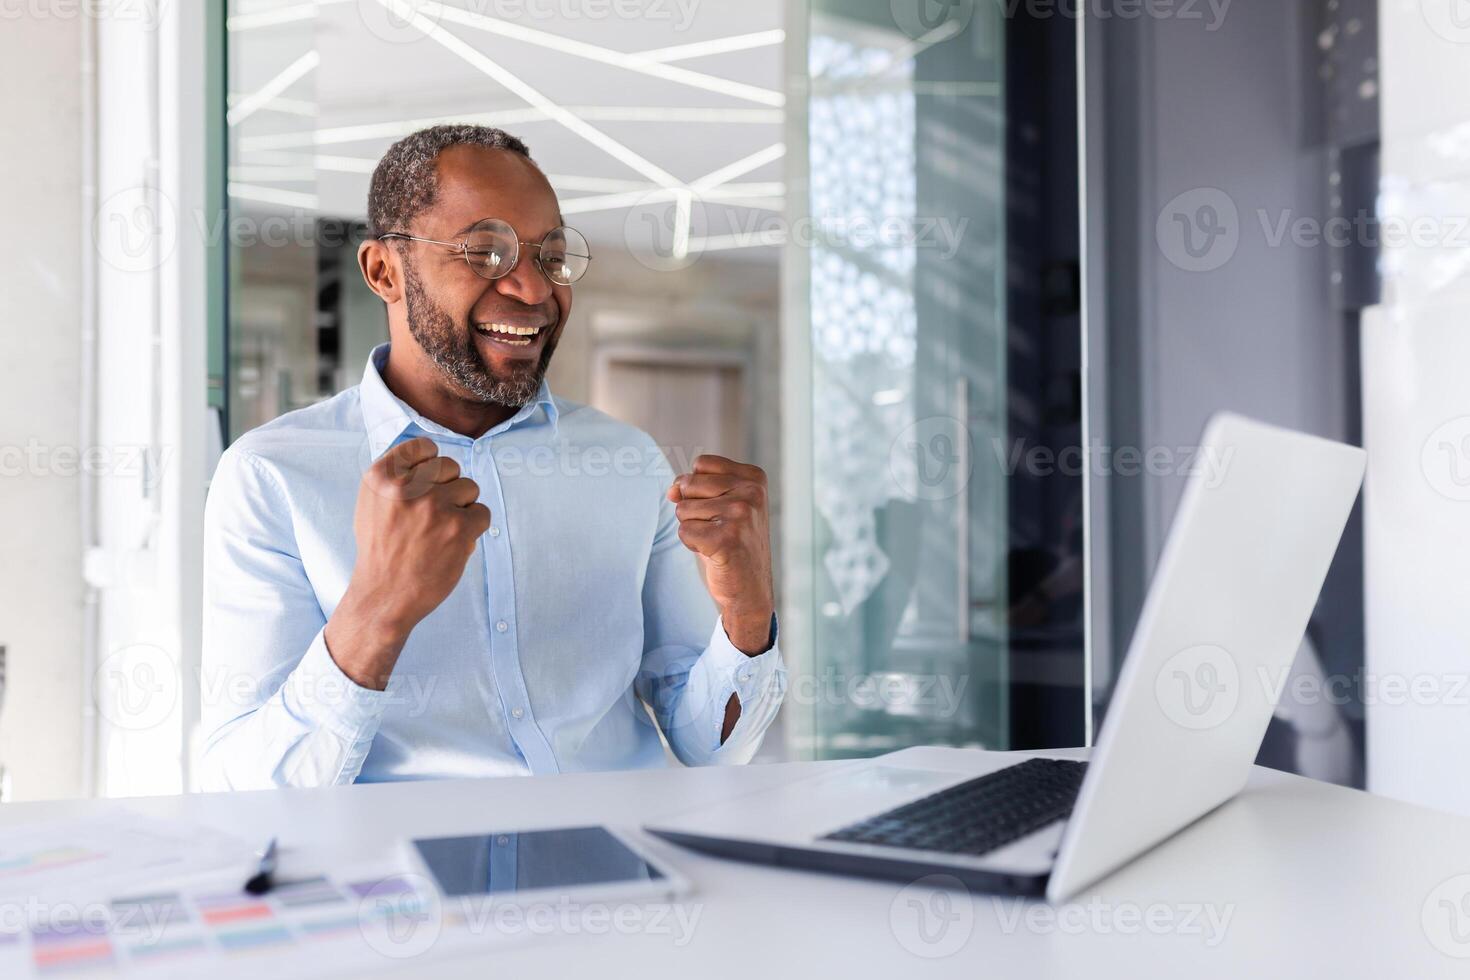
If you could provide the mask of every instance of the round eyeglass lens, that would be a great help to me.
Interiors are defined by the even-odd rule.
[[[585,274],[590,263],[590,250],[586,239],[576,230],[566,227],[559,227],[551,231],[543,240],[539,249],[538,261],[543,271],[552,282],[565,285],[575,282]]]
[[[466,235],[466,257],[472,269],[483,278],[498,279],[508,274],[514,267],[518,252],[517,237],[512,227],[500,219],[487,219],[476,224]]]

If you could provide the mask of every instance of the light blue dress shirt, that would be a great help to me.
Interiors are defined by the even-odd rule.
[[[379,374],[389,346],[374,350],[359,386],[246,433],[226,451],[212,480],[205,517],[202,784],[207,789],[309,786],[398,779],[533,774],[664,766],[661,730],[675,756],[686,764],[738,764],[751,760],[787,689],[786,672],[777,647],[751,658],[732,646],[699,575],[695,557],[680,541],[673,505],[664,495],[675,474],[651,437],[592,408],[553,397],[544,383],[537,399],[476,440],[426,420],[389,391]],[[322,632],[348,584],[355,557],[353,514],[362,474],[387,448],[425,434],[477,484],[493,519],[452,594],[413,629],[384,692],[359,687],[336,667]],[[742,713],[727,741],[720,741],[726,703],[735,694]]]

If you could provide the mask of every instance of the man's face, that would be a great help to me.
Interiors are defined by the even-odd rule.
[[[497,281],[477,276],[461,255],[441,246],[406,242],[403,249],[406,314],[411,335],[461,398],[517,408],[535,397],[571,308],[571,287],[552,284],[535,262],[538,250],[522,244],[516,268]],[[542,174],[528,160],[509,151],[459,145],[443,152],[437,162],[438,192],[435,204],[414,219],[412,235],[449,242],[462,241],[469,227],[486,218],[498,218],[513,226],[521,242],[538,242],[561,222],[556,196]],[[535,328],[535,336],[511,335],[503,328]]]

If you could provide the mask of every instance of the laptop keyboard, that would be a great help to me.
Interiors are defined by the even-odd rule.
[[[1062,760],[1033,759],[970,780],[830,833],[821,839],[968,855],[983,855],[1070,815],[1086,769],[1086,763]]]

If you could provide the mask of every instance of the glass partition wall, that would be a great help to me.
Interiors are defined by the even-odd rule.
[[[229,438],[357,382],[369,349],[387,335],[382,306],[364,287],[355,265],[368,173],[391,140],[431,121],[484,120],[524,133],[599,258],[582,287],[551,377],[558,394],[631,416],[664,443],[706,450],[731,421],[685,434],[699,413],[636,410],[665,400],[618,397],[628,358],[679,373],[678,391],[725,387],[693,404],[743,406],[738,440],[771,475],[774,528],[797,514],[810,533],[777,535],[784,646],[793,668],[793,688],[766,757],[865,755],[932,742],[1000,748],[1083,743],[1084,715],[1080,332],[1078,287],[1075,19],[1028,19],[1023,5],[884,0],[700,4],[690,24],[517,20],[469,2],[428,5],[433,23],[396,20],[382,3],[230,0],[228,39],[229,328],[223,376]],[[486,59],[622,145],[614,159],[482,72]],[[629,163],[691,188],[687,205]]]
[[[861,3],[817,0],[810,9],[806,42],[806,212],[813,231],[809,253],[794,255],[809,295],[810,388],[787,397],[810,397],[811,493],[810,698],[799,698],[801,748],[819,757],[864,756],[917,744],[976,745],[998,749],[1084,742],[1081,399],[1073,19],[1006,17],[998,4]]]

